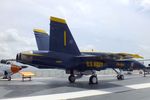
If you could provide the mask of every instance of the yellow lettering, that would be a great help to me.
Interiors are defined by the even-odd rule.
[[[86,64],[87,67],[91,67],[96,68],[103,67],[104,65],[104,63],[103,62],[93,61],[87,61]]]

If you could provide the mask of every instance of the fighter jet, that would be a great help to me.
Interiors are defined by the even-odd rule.
[[[46,31],[42,29],[35,29],[33,30],[35,37],[38,49],[39,50],[47,50],[48,52],[49,48],[49,36],[47,32],[46,34]],[[128,58],[129,59],[131,60],[133,58],[142,58],[142,60],[143,62],[143,57],[137,54],[122,53],[107,53],[95,52],[94,50],[94,53],[92,49],[91,51],[81,51],[82,54],[96,55],[100,55],[105,54],[103,55],[109,56],[116,57],[116,58],[121,60],[122,59],[126,60],[126,62]],[[142,69],[138,67],[134,68],[133,66],[129,66],[129,68],[125,67],[124,69],[123,67],[123,71],[128,71],[126,72],[130,73],[134,70],[138,70]],[[140,61],[141,61],[141,60],[137,60]]]
[[[76,43],[73,37],[65,20],[60,18],[52,17],[50,17],[50,35],[47,43],[45,43],[49,46],[43,49],[39,48],[40,50],[27,51],[23,52],[17,54],[16,59],[16,61],[24,64],[28,64],[42,69],[43,68],[53,69],[53,68],[57,69],[61,69],[66,71],[66,74],[70,74],[68,78],[68,79],[70,83],[74,83],[75,82],[77,78],[81,78],[84,75],[91,75],[89,79],[89,83],[92,84],[97,84],[98,82],[98,78],[96,72],[97,71],[106,70],[104,69],[110,68],[114,70],[117,74],[117,78],[118,80],[122,80],[124,79],[124,75],[120,72],[115,69],[126,69],[130,67],[139,68],[145,68],[145,66],[141,63],[135,60],[131,59],[124,59],[126,58],[132,57],[135,55],[124,53],[123,54],[117,53],[119,54],[114,53],[110,53],[84,52],[80,52]]]
[[[27,68],[27,66],[23,66],[14,64],[12,63],[12,59],[11,61],[9,60],[1,60],[0,67],[0,77],[2,77],[4,79],[8,79],[8,81],[11,81],[11,75],[15,74],[16,73],[17,73],[24,68]]]

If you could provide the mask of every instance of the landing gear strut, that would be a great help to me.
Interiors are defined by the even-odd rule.
[[[119,73],[116,69],[112,69],[117,73],[117,79],[120,80],[124,80],[124,76],[121,72],[121,69],[119,69],[120,71]]]
[[[11,75],[6,71],[4,71],[4,75],[3,79],[8,79],[8,81],[11,81]]]

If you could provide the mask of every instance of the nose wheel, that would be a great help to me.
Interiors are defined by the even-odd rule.
[[[117,75],[117,79],[120,80],[124,80],[124,75]]]
[[[89,84],[98,84],[98,80],[97,75],[92,75],[89,79]]]
[[[121,69],[118,70],[120,71],[119,73],[116,69],[112,69],[117,73],[117,79],[120,80],[124,80],[124,75],[122,73]]]

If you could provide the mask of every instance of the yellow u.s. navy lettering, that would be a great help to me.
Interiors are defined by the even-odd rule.
[[[93,67],[98,68],[104,66],[104,63],[103,62],[95,61],[87,61],[86,64],[87,67],[91,67],[92,68]]]

